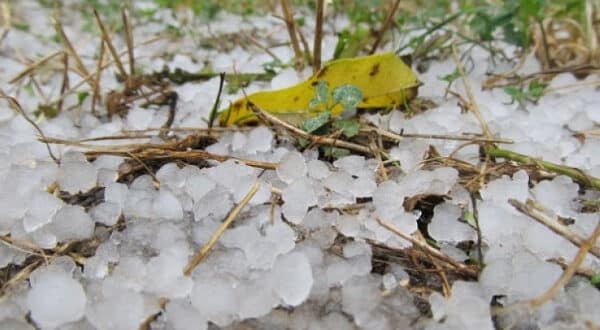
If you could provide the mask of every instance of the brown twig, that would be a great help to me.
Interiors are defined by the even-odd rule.
[[[532,308],[538,307],[550,300],[563,288],[572,277],[585,258],[588,252],[594,247],[597,240],[600,235],[600,222],[599,220],[591,236],[587,240],[583,241],[577,254],[558,280],[553,285],[553,286],[541,295],[528,301],[528,305]]]
[[[446,140],[467,141],[477,143],[487,143],[510,144],[515,143],[509,139],[493,138],[479,137],[477,136],[473,137],[453,135],[430,134],[426,134],[406,133],[402,132],[398,134],[376,127],[369,127],[367,128],[361,128],[360,131],[363,132],[374,132],[380,135],[393,140],[397,141],[401,141],[405,138],[437,139],[442,140]]]
[[[95,7],[93,11],[95,16],[103,38],[112,56],[120,74],[121,74],[124,79],[128,76],[126,71],[114,46],[111,39],[109,34],[101,18],[98,13]]]
[[[184,276],[190,276],[194,268],[203,260],[225,231],[238,216],[241,211],[244,207],[252,198],[256,194],[261,184],[257,181],[251,188],[239,204],[231,211],[227,217],[218,228],[210,239],[202,248],[192,259],[184,269]]]
[[[125,6],[121,6],[121,12],[122,20],[124,25],[125,37],[128,55],[129,63],[130,75],[133,76],[135,75],[135,65],[134,46],[134,42],[132,30],[129,21]]]
[[[89,149],[85,154],[91,157],[102,155],[110,155],[124,157],[128,157],[132,154],[143,160],[172,160],[179,159],[191,161],[205,160],[208,159],[223,162],[231,159],[239,161],[249,166],[271,170],[276,170],[277,163],[259,161],[239,158],[233,156],[216,154],[201,150],[188,150],[182,151],[173,149],[177,146],[173,144],[136,144],[120,145],[102,146],[82,143],[77,141],[73,141],[55,138],[50,138],[44,137],[39,141],[47,143],[69,145]]]
[[[295,55],[296,69],[298,71],[302,71],[304,64],[304,59],[301,52],[297,36],[296,31],[295,21],[287,0],[282,0],[280,1],[284,17],[284,21],[285,21],[290,38],[291,44]]]
[[[459,57],[455,46],[452,44],[452,52],[455,63],[458,71],[462,79],[467,95],[469,99],[468,108],[474,115],[478,121],[486,138],[493,138],[493,136],[486,121],[481,113],[479,106],[474,96],[470,82],[468,78],[465,73],[463,65]]]
[[[43,65],[55,57],[60,56],[58,55],[64,54],[64,50],[58,50],[38,60],[29,66],[14,77],[8,81],[11,85],[17,82],[25,77],[29,75],[39,67]]]
[[[373,151],[369,148],[365,146],[342,140],[330,138],[331,137],[313,135],[304,131],[277,117],[259,108],[254,104],[248,100],[248,106],[258,117],[266,122],[282,127],[292,133],[308,140],[312,143],[318,145],[330,145],[336,147],[340,147],[365,154],[372,155]]]
[[[23,116],[23,118],[35,128],[43,139],[46,138],[43,132],[39,127],[27,114],[23,109],[17,100],[13,97],[7,95],[2,91],[0,91],[0,98],[6,99],[10,105],[15,111]],[[47,148],[49,155],[54,162],[58,165],[60,165],[60,161],[53,153],[47,141],[45,144]]]
[[[392,22],[396,12],[399,8],[400,0],[396,0],[393,4],[392,8],[385,20],[381,28],[377,33],[377,37],[371,48],[371,49],[368,54],[374,54],[383,39],[383,37],[385,33],[389,28]]]
[[[69,58],[67,54],[65,53],[63,57],[63,76],[62,83],[60,91],[61,95],[68,89],[69,85]],[[63,101],[61,98],[57,104],[57,109],[60,111],[58,112],[62,111]]]
[[[281,62],[281,59],[267,47],[263,45],[255,38],[252,35],[248,34],[244,34],[243,36],[254,45],[269,55],[274,61],[278,61]]]
[[[60,37],[64,47],[66,48],[66,52],[72,57],[75,62],[75,67],[83,78],[89,76],[89,72],[83,63],[79,55],[73,46],[70,40],[66,34],[62,25],[61,20],[57,18],[55,21],[55,28]],[[93,90],[94,87],[93,82],[89,77],[86,81]]]
[[[409,235],[403,232],[392,224],[383,221],[379,218],[377,218],[377,222],[382,226],[387,229],[404,239],[410,242],[418,248],[424,252],[448,264],[470,276],[475,278],[478,276],[478,272],[476,270],[454,260],[435,249],[431,247],[427,244],[415,239]]]
[[[316,19],[315,28],[315,32],[313,48],[313,74],[319,71],[321,67],[321,56],[322,38],[323,28],[324,12],[325,0],[317,0]]]
[[[538,207],[535,206],[533,200],[528,200],[526,204],[514,199],[509,199],[508,202],[519,211],[540,223],[557,234],[565,238],[578,247],[582,247],[585,242],[585,238],[558,223],[555,219],[551,217]],[[600,248],[593,246],[589,250],[590,253],[600,259]]]
[[[94,116],[96,113],[96,106],[97,102],[101,100],[100,89],[100,84],[103,68],[103,64],[105,51],[104,40],[101,39],[100,41],[98,61],[96,67],[96,71],[94,79],[94,86],[92,98],[91,102],[91,112]]]
[[[1,34],[0,35],[0,45],[4,39],[5,39],[9,32],[11,27],[11,14],[9,5],[7,1],[2,1],[0,4],[1,15],[3,23],[3,30]]]

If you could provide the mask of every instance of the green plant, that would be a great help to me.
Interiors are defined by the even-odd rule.
[[[547,84],[536,80],[532,80],[529,84],[527,88],[522,88],[515,86],[508,86],[504,88],[505,93],[507,93],[511,98],[510,104],[517,102],[522,109],[526,108],[526,103],[531,102],[535,103],[542,97]]]
[[[340,133],[349,139],[359,133],[360,123],[355,119],[332,119],[331,114],[334,107],[341,104],[345,111],[353,109],[360,103],[363,97],[363,93],[358,87],[348,84],[341,85],[333,89],[330,94],[328,85],[324,81],[320,81],[315,87],[315,96],[310,103],[310,112],[320,112],[315,116],[305,120],[299,125],[302,129],[309,133],[317,135],[326,135],[334,133]],[[339,158],[349,154],[348,150],[331,146],[322,146],[321,150],[326,157]],[[305,140],[300,140],[301,146],[305,147],[309,145],[309,141]]]

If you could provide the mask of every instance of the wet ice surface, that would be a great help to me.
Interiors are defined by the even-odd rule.
[[[59,249],[64,243],[82,240],[95,247],[85,256],[76,254],[43,260],[27,280],[11,288],[0,303],[0,324],[11,329],[32,329],[27,320],[41,329],[134,329],[153,315],[152,329],[204,329],[215,325],[222,328],[365,329],[425,328],[429,329],[493,329],[490,302],[495,298],[505,305],[531,298],[546,291],[563,271],[548,258],[573,258],[578,248],[515,210],[507,201],[534,199],[554,218],[571,221],[570,229],[583,236],[590,235],[600,215],[584,212],[581,195],[597,200],[599,193],[581,190],[569,177],[560,176],[536,182],[524,170],[497,178],[480,189],[476,200],[485,264],[477,282],[453,281],[449,298],[440,292],[424,293],[414,286],[419,275],[393,258],[382,260],[381,248],[406,249],[412,244],[379,225],[378,218],[408,234],[416,233],[421,210],[406,210],[404,201],[415,196],[446,196],[432,210],[428,231],[442,252],[461,262],[478,255],[458,248],[460,242],[477,241],[477,233],[469,219],[474,203],[454,167],[423,168],[422,159],[431,144],[443,156],[452,152],[462,143],[446,140],[405,139],[390,149],[389,156],[400,163],[387,182],[378,177],[378,161],[354,155],[329,163],[318,159],[315,151],[300,152],[265,126],[223,134],[207,151],[278,164],[276,170],[263,171],[237,161],[211,162],[208,168],[169,162],[156,169],[155,177],[144,173],[128,183],[115,183],[121,159],[107,155],[89,161],[77,147],[51,146],[62,159],[60,167],[53,163],[31,126],[2,103],[0,110],[0,208],[0,232],[17,242],[44,249]],[[504,148],[579,168],[595,176],[600,175],[599,139],[576,140],[572,132],[595,128],[600,122],[597,92],[591,87],[583,87],[564,94],[549,94],[526,112],[508,104],[503,92],[474,90],[483,114],[495,136],[515,140]],[[365,114],[365,119],[395,132],[455,135],[480,131],[474,116],[461,112],[454,97],[446,98],[438,76],[455,70],[451,60],[432,63],[428,71],[418,75],[424,86],[419,93],[438,102],[437,107],[408,118],[396,110],[387,115]],[[260,72],[271,57],[237,47],[221,52],[196,48],[190,39],[162,41],[136,49],[139,65],[149,72],[167,67],[198,71],[203,61],[211,61],[214,70]],[[542,328],[581,328],[588,322],[600,323],[596,309],[600,301],[600,292],[579,276],[541,309],[497,318],[498,326],[536,326]],[[85,112],[64,111],[52,120],[41,121],[40,128],[49,136],[74,139],[123,134],[122,130],[159,128],[166,118],[163,110],[133,107],[125,118],[98,119]],[[173,87],[180,97],[173,126],[204,128],[218,85],[218,77],[207,81]],[[37,34],[12,29],[1,45],[6,53],[48,54],[59,47],[43,37],[51,27],[46,10],[26,1],[23,14]],[[214,23],[196,25],[197,33],[224,33],[255,29],[270,32],[273,40],[288,41],[286,26],[271,17],[242,18],[224,13]],[[258,179],[259,191],[213,249],[188,278],[182,269]],[[89,40],[78,48],[87,67],[95,67],[95,36],[81,31],[77,14],[64,22],[74,39]],[[0,248],[0,267],[26,264],[26,257],[39,252],[3,244]],[[166,24],[182,24],[165,11],[155,13],[160,25],[149,22],[135,26],[136,40],[148,39]],[[103,187],[102,198],[91,205],[72,205],[59,197],[58,190],[73,196],[96,187]],[[246,91],[288,86],[301,79],[292,69],[284,69],[269,83],[252,83]],[[7,81],[26,67],[10,57],[4,57],[0,84],[9,91]],[[464,147],[455,156],[477,166],[478,148]],[[110,70],[103,72],[102,89],[120,89]],[[469,74],[475,87],[485,78],[486,65],[480,65]],[[327,30],[324,45],[324,59],[331,55],[336,38]],[[54,98],[61,80],[51,80],[41,86]],[[560,86],[575,80],[568,73],[555,77],[550,86]],[[287,46],[272,49],[285,63],[293,55]],[[475,62],[487,63],[487,53],[475,47],[471,54]],[[36,109],[36,97],[19,99],[26,110]],[[583,266],[599,271],[598,260],[588,255]],[[161,51],[176,51],[174,58],[151,57]],[[100,141],[104,144],[141,143],[149,139],[130,141]],[[223,105],[241,95],[224,95]],[[77,104],[77,98],[66,98],[66,106]],[[118,46],[124,46],[120,36],[113,37]]]

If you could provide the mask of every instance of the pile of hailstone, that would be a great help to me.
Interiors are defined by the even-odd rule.
[[[476,230],[460,219],[473,206],[469,192],[459,183],[459,171],[450,167],[423,170],[421,159],[431,144],[444,156],[456,149],[461,141],[404,139],[390,150],[391,157],[400,162],[401,172],[383,182],[377,175],[378,161],[353,154],[330,163],[319,159],[317,150],[298,151],[290,141],[279,139],[266,127],[226,132],[205,149],[213,153],[277,163],[276,171],[254,168],[234,160],[209,162],[207,168],[170,162],[129,182],[116,182],[123,159],[104,155],[90,161],[79,147],[52,145],[52,151],[61,158],[60,167],[53,162],[32,126],[3,102],[0,106],[0,232],[14,244],[0,244],[0,269],[20,269],[37,260],[28,277],[8,284],[4,279],[0,310],[0,323],[4,329],[134,329],[143,324],[153,329],[259,328],[324,329],[487,329],[509,326],[561,329],[600,325],[600,292],[583,277],[576,277],[543,307],[492,317],[491,302],[508,305],[541,295],[563,274],[560,266],[547,260],[559,257],[572,260],[578,249],[565,239],[515,210],[507,201],[533,199],[549,210],[551,216],[572,219],[570,229],[587,238],[600,218],[598,213],[585,213],[579,198],[598,199],[598,192],[585,190],[564,175],[534,183],[524,170],[492,180],[481,189],[477,203],[485,265],[477,281],[452,281],[450,297],[437,292],[422,295],[415,287],[413,271],[392,260],[375,271],[373,242],[394,249],[408,249],[412,244],[377,223],[379,217],[408,235],[417,231],[418,211],[405,211],[403,200],[421,194],[446,195],[450,197],[436,206],[428,230],[446,255],[462,263],[470,257],[456,245],[461,242],[478,240]],[[495,136],[515,141],[504,148],[578,168],[600,177],[600,139],[592,137],[580,141],[573,135],[600,125],[600,96],[592,84],[546,96],[525,111],[507,103],[510,99],[501,90],[481,91],[479,87],[491,65],[486,50],[475,47],[470,55],[477,64],[469,74],[481,112]],[[402,112],[363,115],[363,120],[394,132],[459,135],[481,131],[474,115],[460,111],[455,98],[444,96],[445,83],[437,77],[455,70],[451,59],[432,63],[427,72],[419,74],[420,96],[436,101],[437,107],[407,119]],[[174,40],[163,39],[136,48],[137,63],[146,73],[166,67],[198,72],[207,61],[215,71],[259,72],[272,58],[259,49],[236,47],[225,52],[199,48],[190,36]],[[55,118],[38,122],[46,136],[73,140],[121,134],[126,131],[161,127],[167,116],[165,109],[131,108],[125,117],[91,116],[88,97],[79,110],[63,111]],[[0,46],[0,88],[8,93],[16,88],[7,82],[27,67],[18,56],[42,56],[62,48],[54,42],[50,10],[33,0],[13,4],[19,16],[30,25],[29,31],[11,30]],[[179,96],[173,127],[204,128],[219,84],[217,78],[202,82],[192,82],[174,87]],[[270,16],[242,18],[222,12],[216,20],[193,27],[199,36],[266,30],[272,43],[288,41],[286,26]],[[81,12],[64,8],[63,25],[88,69],[96,66],[97,35],[83,30]],[[240,202],[257,181],[261,187],[207,257],[186,277],[182,271],[191,258],[210,238],[233,207]],[[157,10],[152,20],[135,25],[135,40],[142,42],[161,32],[167,24],[185,28],[168,10]],[[269,83],[253,82],[245,92],[292,85],[303,78],[290,69],[284,69]],[[350,22],[338,17],[325,29],[323,59],[331,58],[336,37],[331,28],[341,29]],[[50,100],[60,94],[63,73],[41,79],[38,87]],[[86,255],[76,252],[42,256],[40,250],[55,251],[66,243],[82,241],[95,249]],[[104,93],[121,88],[111,67],[104,72],[100,83]],[[16,96],[26,111],[33,111],[42,101],[37,95],[24,92]],[[478,146],[467,146],[454,156],[477,165]],[[553,79],[549,87],[562,87],[577,80],[570,74],[560,74]],[[281,45],[270,50],[286,63],[294,56],[289,47]],[[159,138],[95,142],[105,144],[160,142]],[[525,73],[537,72],[540,66],[533,57],[520,69]],[[94,200],[84,204],[63,197],[92,193]],[[589,255],[582,266],[599,272],[599,260]],[[65,98],[64,108],[78,104],[75,95]],[[359,201],[370,201],[344,212],[344,207]],[[124,48],[122,36],[113,36],[118,49]],[[222,105],[242,95],[225,95]],[[82,80],[77,74],[69,73],[72,84]],[[136,6],[153,6],[148,2],[136,2]]]

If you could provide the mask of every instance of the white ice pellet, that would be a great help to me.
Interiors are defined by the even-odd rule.
[[[446,202],[434,206],[434,215],[428,228],[430,235],[437,241],[458,242],[476,239],[476,231],[466,223],[458,220],[462,217],[463,211],[459,206]]]
[[[108,226],[111,226],[117,223],[121,214],[121,207],[116,203],[111,201],[107,201],[97,205],[90,210],[90,214],[94,222],[101,223]]]
[[[183,210],[180,202],[177,198],[172,192],[167,189],[160,189],[158,193],[153,202],[152,209],[153,217],[162,219],[177,220],[182,220],[183,216]]]
[[[299,178],[304,177],[307,173],[307,166],[304,157],[299,152],[295,151],[289,151],[281,160],[278,165],[276,170],[279,178],[286,183],[291,183]]]
[[[33,195],[30,206],[23,219],[23,226],[26,232],[30,232],[34,231],[43,226],[51,222],[54,214],[61,208],[64,203],[56,197],[44,191],[36,191]]]
[[[94,222],[83,207],[75,205],[69,205],[61,208],[54,216],[50,225],[49,226],[51,231],[56,237],[57,241],[82,240],[91,237],[94,231]]]
[[[38,273],[27,296],[27,305],[31,312],[31,318],[41,327],[47,329],[53,329],[78,320],[83,318],[86,304],[86,295],[81,284],[68,273],[54,267],[45,270],[43,269],[37,271]]]
[[[311,267],[307,257],[301,253],[293,252],[279,257],[275,263],[271,275],[270,281],[276,293],[281,299],[284,305],[291,306],[297,306],[306,300],[310,292],[313,282],[313,277]]]
[[[86,192],[95,187],[97,182],[98,169],[88,162],[87,160],[79,161],[71,160],[73,161],[63,161],[60,166],[58,171],[57,180],[61,190],[74,194],[81,192]]]

